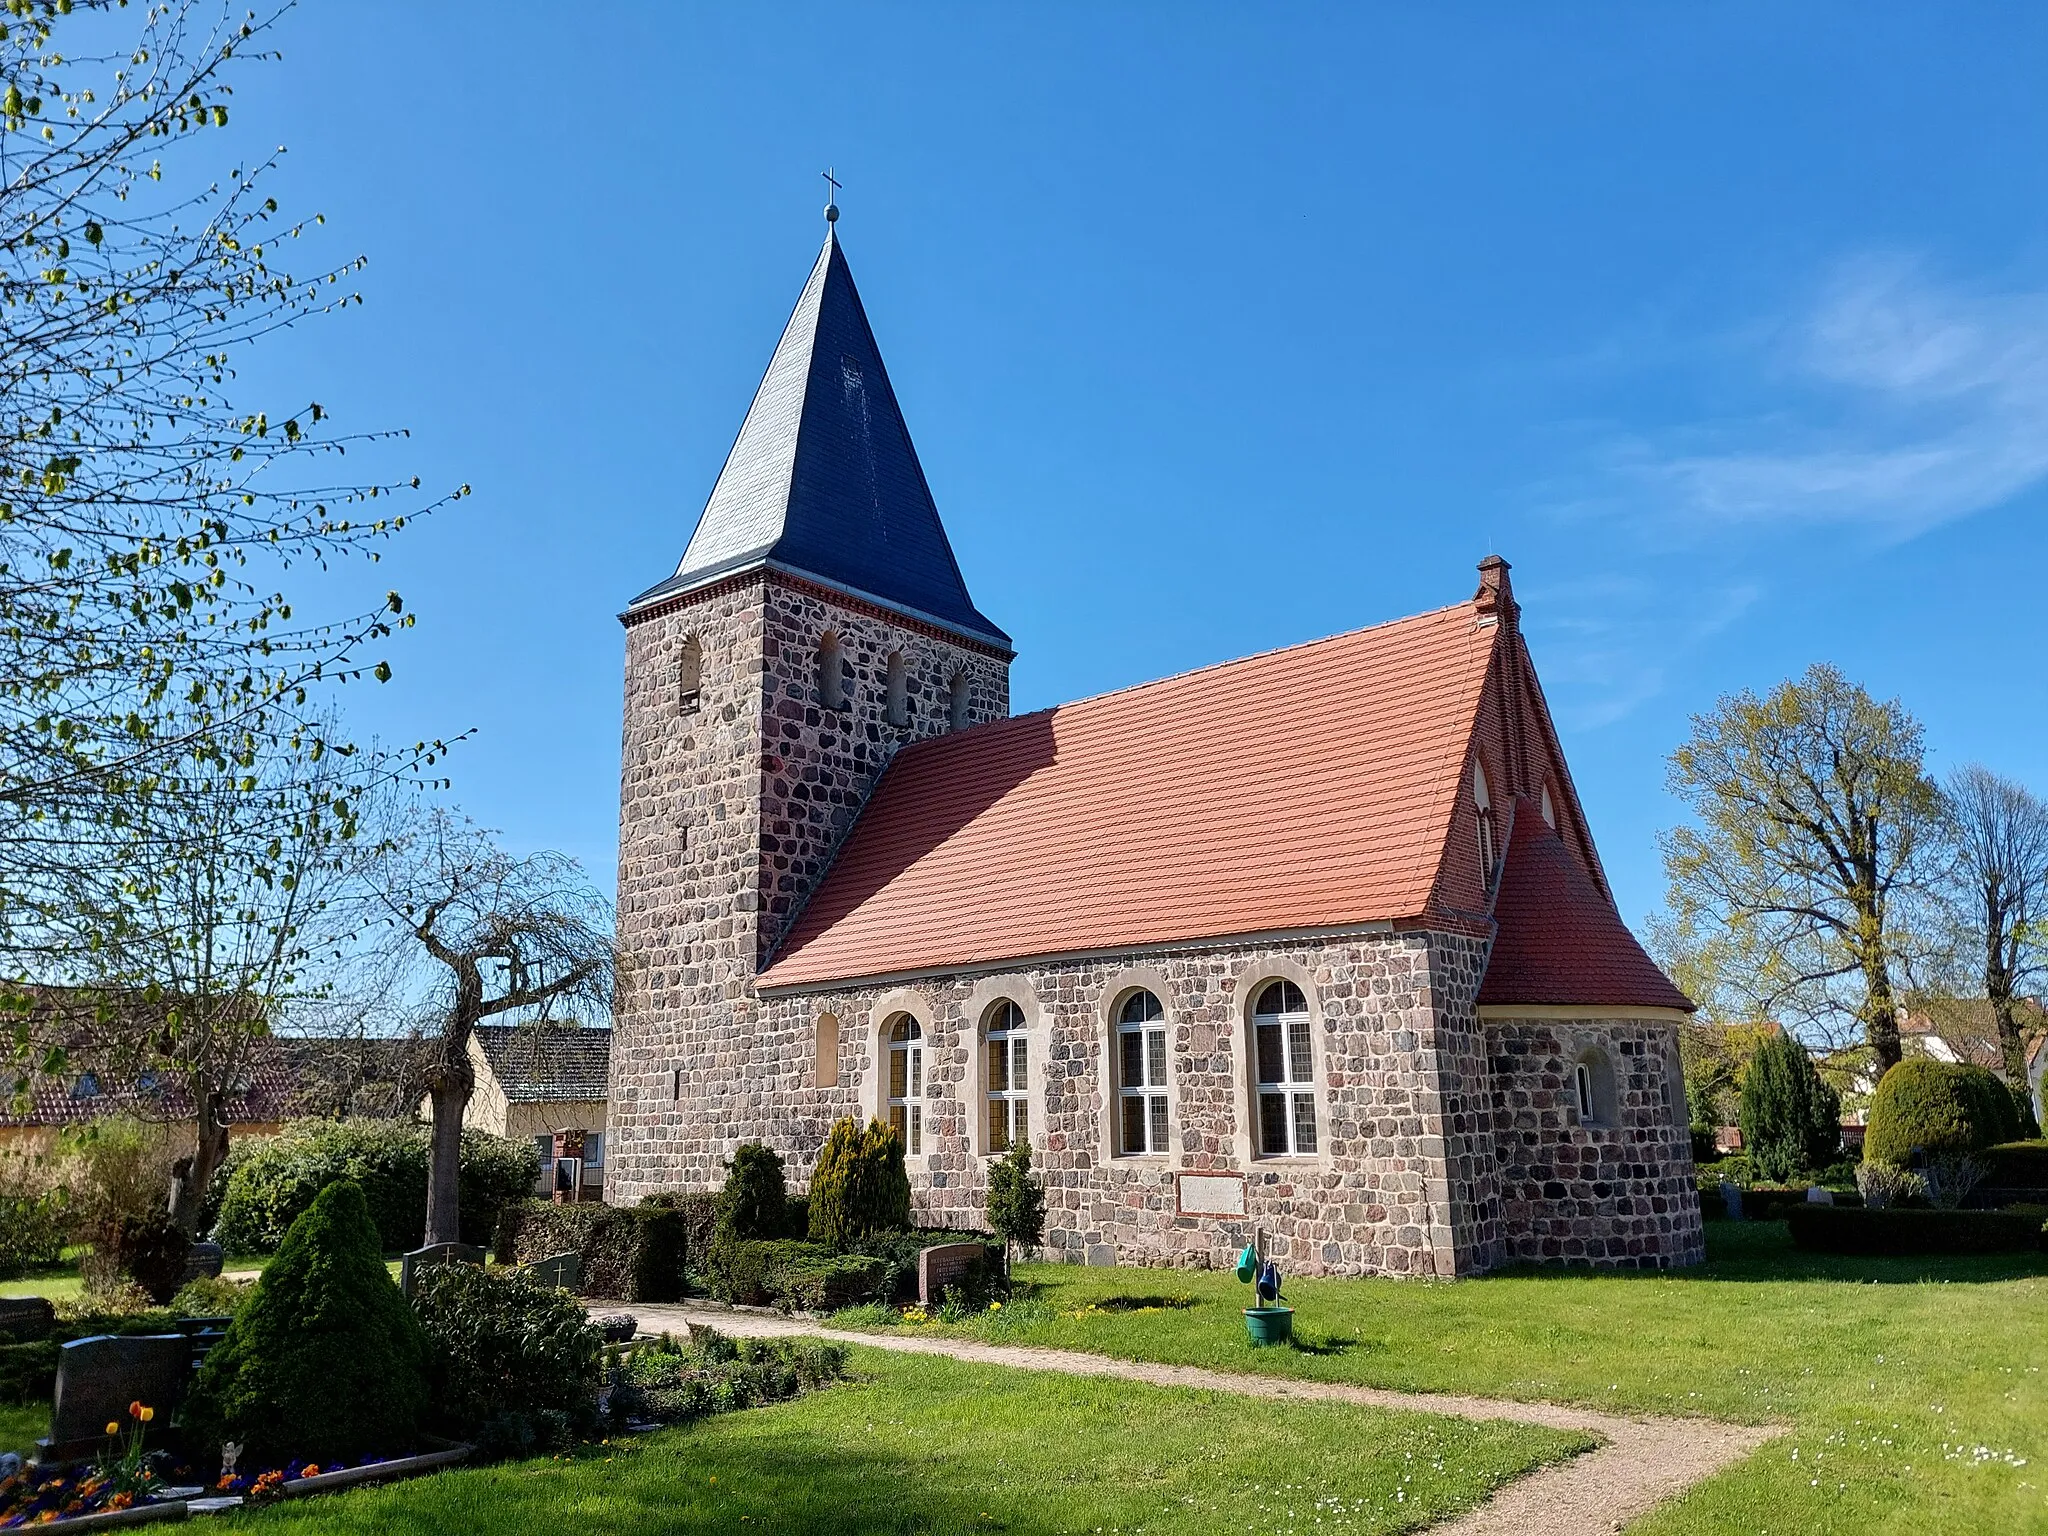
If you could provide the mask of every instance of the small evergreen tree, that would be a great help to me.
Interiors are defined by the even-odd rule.
[[[1778,1032],[1760,1045],[1744,1076],[1739,1117],[1746,1151],[1757,1176],[1778,1182],[1820,1169],[1835,1159],[1840,1147],[1840,1095],[1821,1079],[1803,1045],[1788,1033]]]
[[[786,1189],[783,1160],[777,1153],[756,1140],[738,1147],[728,1165],[728,1179],[718,1207],[717,1228],[720,1233],[744,1239],[771,1239],[784,1237],[786,1220]]]
[[[421,1327],[385,1267],[363,1193],[353,1181],[328,1184],[292,1226],[249,1301],[206,1360],[185,1413],[187,1433],[209,1452],[225,1441],[243,1442],[247,1466],[302,1456],[323,1464],[369,1454],[410,1452],[427,1399],[428,1348]]]
[[[1007,1278],[1012,1245],[1032,1246],[1042,1241],[1046,1200],[1042,1183],[1032,1173],[1030,1148],[1020,1142],[1006,1156],[990,1166],[986,1212],[990,1228],[1004,1240],[1005,1274]]]
[[[810,1188],[809,1227],[811,1239],[843,1250],[865,1236],[908,1227],[910,1194],[901,1140],[892,1129],[875,1120],[864,1133],[852,1118],[843,1118],[833,1123],[815,1167]]]

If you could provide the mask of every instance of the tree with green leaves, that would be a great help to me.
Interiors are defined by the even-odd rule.
[[[1033,1174],[1029,1145],[1020,1142],[1004,1157],[992,1163],[989,1168],[986,1213],[991,1230],[1004,1241],[1005,1276],[1009,1272],[1011,1250],[1015,1246],[1033,1246],[1042,1241],[1045,1217],[1045,1194],[1042,1182]]]
[[[1740,1098],[1740,1120],[1745,1150],[1755,1171],[1766,1179],[1782,1181],[1818,1171],[1834,1160],[1841,1149],[1840,1096],[1820,1076],[1804,1046],[1788,1032],[1776,1031],[1761,1042],[1744,1073]]]
[[[363,597],[354,613],[310,619],[293,607],[286,581],[352,556],[375,562],[381,544],[414,517],[467,491],[422,498],[417,479],[338,477],[344,450],[371,448],[380,434],[339,434],[316,400],[247,401],[239,382],[252,347],[355,303],[359,256],[294,273],[282,259],[318,234],[320,218],[287,218],[264,188],[277,154],[253,152],[228,125],[234,79],[246,65],[271,58],[274,21],[205,0],[176,0],[128,10],[124,0],[11,0],[0,36],[0,981],[75,983],[80,885],[105,881],[83,909],[116,924],[133,915],[120,890],[138,816],[179,820],[184,799],[215,803],[225,788],[253,797],[236,815],[259,849],[291,836],[316,789],[330,796],[323,813],[344,824],[361,787],[432,759],[435,745],[351,757],[330,726],[333,687],[391,673],[377,646],[412,620],[394,591]],[[25,987],[11,988],[14,1059],[60,1069],[64,1042],[34,1037]],[[353,762],[345,775],[321,767],[332,755]],[[253,878],[267,855],[223,879]],[[265,793],[296,773],[294,794]]]
[[[1898,972],[1911,955],[1906,910],[1924,890],[1942,809],[1941,793],[1924,771],[1921,726],[1898,701],[1878,702],[1831,665],[1816,665],[1761,697],[1749,691],[1722,698],[1712,712],[1694,718],[1691,736],[1672,754],[1668,782],[1695,818],[1662,839],[1673,921],[1718,948],[1716,973],[1736,996],[1742,1018],[1788,1017],[1840,1045],[1857,1031],[1879,1073],[1900,1060]]]

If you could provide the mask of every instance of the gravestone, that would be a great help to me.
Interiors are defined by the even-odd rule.
[[[580,1283],[581,1259],[580,1252],[569,1251],[538,1259],[520,1267],[519,1271],[546,1285],[575,1292]]]
[[[1727,1219],[1735,1221],[1744,1220],[1742,1192],[1738,1186],[1728,1181],[1723,1181],[1720,1185],[1720,1193],[1724,1201]]]
[[[20,1298],[0,1298],[0,1340],[19,1343],[38,1341],[48,1336],[54,1327],[55,1311],[52,1303],[44,1297],[24,1297]]]
[[[412,1297],[416,1271],[432,1265],[450,1263],[485,1264],[486,1249],[457,1242],[431,1245],[404,1254],[401,1259],[401,1289],[408,1299]]]
[[[36,1443],[37,1466],[62,1465],[94,1455],[108,1446],[107,1423],[116,1422],[125,1434],[130,1424],[128,1405],[137,1400],[155,1410],[159,1426],[166,1426],[183,1397],[191,1375],[191,1344],[183,1334],[93,1337],[64,1344],[60,1350],[50,1434]]]
[[[221,1245],[212,1242],[200,1241],[192,1244],[188,1250],[183,1279],[188,1282],[201,1277],[217,1278],[221,1275],[224,1265],[224,1251]]]
[[[1810,1204],[1831,1206],[1836,1203],[1834,1193],[1823,1186],[1815,1185],[1809,1187],[1806,1194],[1806,1201]]]
[[[947,1286],[958,1285],[983,1263],[987,1250],[984,1244],[975,1242],[933,1245],[920,1251],[918,1269],[920,1303],[927,1306],[938,1304]]]

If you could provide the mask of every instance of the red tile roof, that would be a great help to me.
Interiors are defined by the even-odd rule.
[[[54,1077],[40,1072],[31,1075],[26,1101],[0,1091],[0,1127],[57,1127],[81,1124],[119,1112],[154,1122],[179,1122],[193,1118],[192,1100],[183,1083],[167,1072],[116,1072],[74,1063],[63,1075]],[[298,1082],[291,1064],[273,1038],[251,1041],[246,1074],[234,1085],[221,1110],[223,1121],[231,1125],[272,1124],[287,1117]]]
[[[1650,1007],[1691,1010],[1693,1006],[1646,953],[1592,879],[1543,819],[1538,805],[1525,798],[1517,801],[1508,851],[1492,908],[1498,931],[1478,999],[1481,1005]]]
[[[1498,628],[1479,626],[1474,605],[1467,603],[905,747],[887,771],[825,879],[760,982],[772,987],[951,969],[1010,960],[1262,932],[1289,932],[1420,917],[1428,909]]]

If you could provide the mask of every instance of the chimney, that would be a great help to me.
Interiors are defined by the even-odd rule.
[[[1516,627],[1519,608],[1512,594],[1509,562],[1497,555],[1490,554],[1479,563],[1480,584],[1473,601],[1479,616],[1497,618],[1508,630]]]

